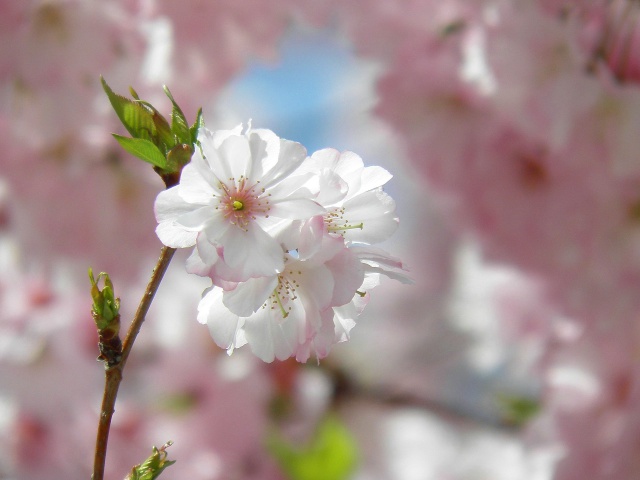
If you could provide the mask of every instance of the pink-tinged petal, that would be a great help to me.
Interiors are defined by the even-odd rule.
[[[284,252],[276,240],[267,234],[257,225],[250,223],[245,231],[239,228],[229,228],[225,234],[220,240],[223,250],[224,261],[230,267],[242,273],[245,280],[251,277],[266,276],[273,275],[281,271],[284,266]]]
[[[315,335],[307,342],[308,346],[307,349],[299,348],[296,354],[296,359],[301,362],[305,362],[309,357],[309,351],[313,351],[313,352],[318,360],[326,357],[330,352],[332,347],[336,342],[336,336],[335,327],[333,319],[333,309],[329,309],[322,313],[321,318],[320,325]]]
[[[306,363],[308,359],[309,359],[311,355],[311,351],[313,348],[312,342],[310,341],[302,345],[298,345],[295,351],[295,355],[296,361],[302,363]]]
[[[169,247],[176,248],[186,248],[195,245],[198,232],[187,230],[171,221],[159,223],[155,230],[158,237],[163,244]]]
[[[222,304],[222,290],[216,287],[214,287],[205,293],[198,307],[198,319],[200,322],[205,321],[208,326],[211,335],[216,344],[223,348],[231,350],[236,346],[236,340],[239,331],[242,327],[244,320],[231,312]]]
[[[345,246],[344,240],[340,237],[329,235],[323,235],[321,248],[317,252],[316,254],[309,258],[305,259],[304,265],[309,266],[309,268],[316,266],[323,265],[344,250]]]
[[[305,219],[325,213],[325,209],[314,201],[306,198],[300,198],[296,199],[289,199],[272,202],[271,206],[270,215],[279,218],[285,218],[293,220],[300,219]]]
[[[331,305],[334,288],[334,281],[332,273],[326,266],[322,265],[317,266],[310,269],[305,269],[304,262],[296,262],[296,263],[286,267],[286,271],[299,269],[304,273],[296,278],[300,285],[299,292],[305,292],[314,302],[318,310],[323,310]]]
[[[247,317],[257,311],[268,299],[278,284],[278,280],[277,276],[268,277],[252,278],[244,282],[239,283],[233,290],[225,291],[223,295],[223,302],[225,306],[234,313],[240,316]]]
[[[338,306],[343,305],[351,301],[356,291],[362,284],[364,280],[364,271],[358,258],[346,247],[341,252],[326,263],[333,276],[334,284],[333,295],[331,301],[331,306]]]
[[[219,255],[217,247],[209,241],[207,237],[201,233],[197,236],[196,248],[201,259],[203,263],[211,266],[215,264],[219,259]]]
[[[242,135],[230,136],[223,141],[218,150],[223,169],[225,173],[225,177],[220,179],[225,183],[231,179],[239,181],[242,176],[246,177],[247,172],[251,170],[251,151],[246,137]]]
[[[160,192],[157,196],[154,205],[154,210],[157,223],[168,221],[172,221],[185,214],[199,207],[199,205],[194,205],[185,201],[180,194],[180,186],[176,186]]]
[[[212,269],[212,265],[208,265],[203,261],[198,252],[198,248],[194,248],[191,254],[186,261],[185,268],[187,272],[193,274],[205,277],[210,275]]]
[[[315,255],[321,247],[323,237],[326,231],[323,217],[321,215],[317,215],[304,223],[300,230],[298,246],[298,258],[301,260],[305,260]]]
[[[308,295],[309,292],[301,291],[299,297],[299,301],[293,302],[298,311],[292,308],[291,317],[298,320],[298,344],[302,344],[316,336],[321,327],[322,321],[321,314],[321,310],[318,306],[315,296]]]
[[[175,221],[179,225],[180,225],[186,229],[197,231],[201,230],[211,219],[212,215],[217,214],[215,208],[209,205],[200,206],[193,210],[179,216]]]

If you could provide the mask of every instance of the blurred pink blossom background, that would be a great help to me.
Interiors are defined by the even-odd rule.
[[[383,282],[350,337],[318,364],[301,365],[290,361],[268,364],[241,350],[228,357],[196,320],[198,300],[206,283],[185,273],[183,251],[169,270],[129,361],[116,410],[107,459],[107,478],[122,478],[156,446],[173,439],[169,457],[178,461],[163,473],[162,479],[291,479],[264,443],[274,431],[293,442],[305,443],[320,419],[335,413],[353,437],[360,454],[350,477],[356,480],[547,480],[627,480],[640,477],[640,134],[640,4],[631,0],[364,0],[360,1],[156,0],[0,0],[0,305],[0,478],[15,480],[89,478],[103,381],[86,271],[108,271],[122,300],[122,322],[130,321],[161,245],[154,232],[153,201],[164,185],[149,167],[121,150],[109,133],[124,133],[98,81],[101,74],[118,93],[130,86],[167,115],[171,107],[161,88],[166,83],[191,122],[201,105],[208,128],[230,128],[249,119],[313,150],[328,147],[357,152],[367,165],[381,165],[395,175],[385,189],[396,201],[400,225],[396,238],[383,246],[408,264],[415,286]]]

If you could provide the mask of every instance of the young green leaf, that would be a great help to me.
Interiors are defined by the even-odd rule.
[[[200,128],[204,126],[204,121],[202,115],[202,109],[200,108],[197,113],[196,119],[194,123],[190,128],[191,143],[194,147],[197,143],[198,133]]]
[[[289,480],[347,480],[352,473],[357,463],[357,450],[355,442],[351,435],[338,418],[334,416],[328,416],[322,421],[309,445],[302,448],[290,444],[275,433],[270,437],[267,445],[269,450],[279,463]]]
[[[138,138],[130,138],[121,136],[116,134],[112,134],[114,137],[126,151],[151,164],[161,169],[166,169],[167,163],[165,156],[154,143],[146,139]]]
[[[134,467],[125,479],[126,480],[156,480],[165,469],[176,462],[167,460],[167,454],[166,450],[174,442],[169,441],[159,449],[154,446],[152,450],[152,455],[146,459],[143,463]]]
[[[174,147],[168,152],[167,157],[166,170],[173,171],[181,171],[183,166],[190,162],[193,153],[193,149],[190,144],[181,144]]]
[[[100,76],[103,88],[109,99],[117,115],[129,133],[136,138],[141,138],[153,141],[158,135],[153,112],[139,101],[128,99],[114,92],[105,81],[103,77]]]
[[[172,103],[173,106],[171,120],[172,118],[171,130],[177,139],[178,143],[188,144],[191,143],[191,139],[189,127],[185,115],[175,101],[167,86],[163,86],[165,93]]]

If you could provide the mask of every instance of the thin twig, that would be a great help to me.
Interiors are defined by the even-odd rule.
[[[163,247],[158,261],[124,340],[121,361],[117,364],[105,369],[105,385],[97,434],[92,480],[104,480],[104,470],[109,432],[118,390],[122,379],[124,367],[134,342],[144,321],[152,301],[163,277],[175,252],[175,248]]]

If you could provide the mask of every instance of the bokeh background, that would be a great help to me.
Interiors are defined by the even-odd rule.
[[[15,480],[89,478],[103,381],[86,270],[108,271],[121,298],[124,323],[132,317],[161,246],[154,232],[153,200],[164,185],[149,166],[122,151],[109,133],[124,133],[99,84],[100,74],[121,94],[130,86],[168,116],[171,107],[161,88],[166,83],[191,122],[200,106],[208,129],[227,129],[247,120],[314,150],[329,147],[357,152],[368,165],[382,165],[395,176],[384,188],[396,201],[401,227],[383,247],[404,261],[416,283],[410,286],[383,280],[347,342],[336,346],[328,358],[304,365],[291,361],[264,364],[243,347],[227,357],[196,319],[196,305],[207,282],[184,272],[185,251],[176,254],[128,362],[115,414],[107,461],[107,478],[121,478],[155,446],[173,440],[168,457],[178,460],[161,479],[421,480],[627,480],[640,477],[640,381],[638,330],[640,307],[640,93],[640,6],[633,0],[366,0],[347,2],[332,0],[0,0],[0,478]]]

